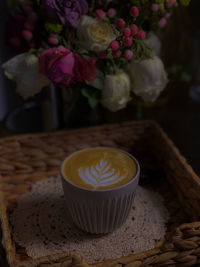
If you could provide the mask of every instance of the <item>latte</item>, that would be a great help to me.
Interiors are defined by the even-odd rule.
[[[100,148],[91,148],[87,149],[74,153],[65,160],[62,166],[62,173],[65,179],[78,186],[83,188],[95,190],[101,190],[110,189],[121,186],[127,183],[134,178],[137,172],[137,166],[134,160],[126,153],[116,149],[99,147]]]

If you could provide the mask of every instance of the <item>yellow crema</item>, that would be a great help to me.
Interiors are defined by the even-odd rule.
[[[135,177],[137,170],[136,164],[133,159],[126,154],[120,151],[114,149],[104,148],[90,148],[92,149],[83,150],[79,152],[73,154],[65,161],[63,165],[62,170],[64,177],[72,183],[81,187],[89,189],[99,190],[115,188],[125,184]]]

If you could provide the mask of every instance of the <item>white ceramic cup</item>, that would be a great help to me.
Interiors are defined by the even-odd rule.
[[[110,189],[100,190],[93,190],[81,187],[74,184],[67,178],[67,173],[65,176],[63,173],[63,167],[66,163],[69,157],[74,156],[82,150],[76,152],[72,154],[64,160],[61,166],[61,175],[64,193],[66,201],[67,209],[71,216],[71,218],[76,226],[81,229],[87,232],[92,233],[98,234],[103,233],[108,233],[113,231],[119,227],[124,223],[128,216],[133,203],[134,198],[136,190],[138,185],[140,172],[140,167],[138,161],[130,154],[122,150],[111,148],[103,147],[106,149],[113,149],[126,154],[133,160],[137,168],[135,176],[131,180],[125,184],[121,186]],[[96,149],[100,147],[96,147],[94,148],[87,148],[90,149]]]

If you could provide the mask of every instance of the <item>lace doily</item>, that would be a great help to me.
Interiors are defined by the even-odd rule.
[[[21,196],[18,201],[18,205],[11,215],[10,220],[13,227],[13,238],[20,246],[25,247],[27,254],[34,259],[40,257],[65,251],[75,251],[86,258],[89,263],[95,263],[103,260],[106,258],[116,258],[143,251],[153,248],[156,240],[161,239],[165,234],[166,229],[165,224],[168,219],[168,213],[162,202],[162,197],[158,194],[150,190],[143,187],[138,187],[134,203],[128,218],[122,227],[110,234],[98,236],[85,233],[77,229],[71,222],[66,209],[60,177],[52,177],[47,179],[40,181],[33,185],[31,191]]]

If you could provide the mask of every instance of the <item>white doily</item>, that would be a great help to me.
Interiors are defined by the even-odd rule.
[[[103,260],[106,258],[116,258],[139,252],[153,248],[156,240],[161,239],[165,234],[166,229],[165,224],[168,219],[168,213],[162,202],[162,197],[158,194],[150,190],[143,187],[138,187],[134,203],[129,216],[123,226],[112,233],[102,236],[90,235],[79,230],[71,223],[66,209],[60,177],[52,177],[47,179],[40,181],[33,185],[31,191],[21,196],[18,202],[18,206],[10,216],[10,220],[13,227],[13,238],[20,246],[25,247],[27,254],[34,259],[40,257],[65,251],[75,251],[86,258],[89,263],[95,263]]]

